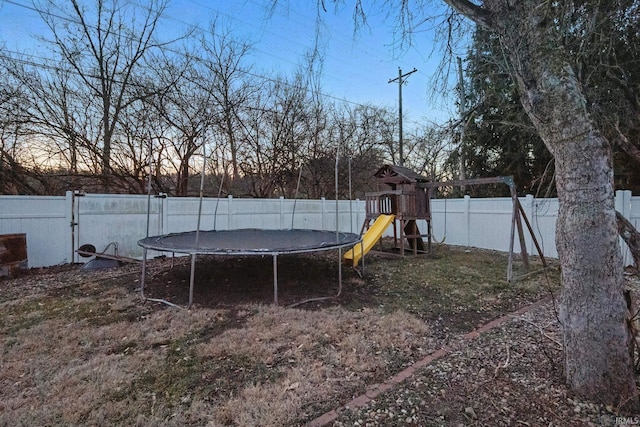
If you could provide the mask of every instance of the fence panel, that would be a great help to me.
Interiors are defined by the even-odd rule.
[[[166,206],[165,224],[162,232],[157,234],[175,233],[195,230],[198,223],[199,199],[194,197],[182,198],[169,197],[163,201]],[[202,199],[202,216],[200,222],[200,228],[204,230],[214,229],[214,205],[212,199]],[[226,227],[217,226],[218,229],[225,229]]]
[[[149,197],[142,195],[102,195],[98,194],[78,195],[68,192],[66,197],[20,196],[0,196],[0,234],[26,233],[29,267],[49,266],[61,263],[84,261],[74,252],[80,245],[90,243],[100,252],[110,243],[117,242],[119,255],[141,258],[143,252],[136,242],[145,236],[195,230],[198,224],[198,212],[201,201],[197,198],[177,198]],[[365,218],[365,201],[341,201],[337,203],[333,200],[241,199],[230,196],[226,198],[203,198],[200,225],[201,230],[247,228],[281,229],[296,228],[334,230],[338,226],[339,230],[359,233]],[[461,199],[436,199],[431,201],[433,240],[447,244],[508,251],[510,242],[512,203],[510,198],[473,199],[467,196]],[[536,199],[531,195],[519,200],[535,236],[546,257],[557,257],[554,235],[558,209],[558,199]],[[616,208],[638,228],[640,227],[640,197],[632,197],[629,191],[617,191],[616,196]],[[537,255],[533,239],[523,221],[526,248],[530,254]],[[633,262],[625,245],[621,243],[625,264]],[[426,221],[418,221],[421,233],[426,234]],[[515,234],[514,251],[520,252],[519,240]],[[390,226],[385,235],[393,237],[393,230]]]
[[[28,267],[37,267],[48,266],[71,262],[71,227],[70,210],[65,197],[29,196],[0,196],[0,234],[25,233],[27,238]]]
[[[432,225],[434,241],[453,245],[474,247],[504,251],[509,251],[511,235],[511,226],[513,211],[513,204],[511,198],[498,198],[472,199],[467,196],[463,199],[436,199],[431,201],[432,211]],[[545,256],[552,257],[557,257],[554,240],[555,226],[557,215],[557,199],[534,199],[532,195],[519,199],[534,235]],[[533,239],[523,218],[522,222],[526,248],[529,254],[537,255],[537,250]],[[521,252],[517,228],[514,231],[514,251]]]
[[[467,221],[468,203],[466,199],[435,199],[431,201],[432,225],[432,231],[434,240],[438,243],[467,246],[467,228],[468,224]]]
[[[539,244],[545,257],[554,258],[558,258],[555,242],[555,229],[558,212],[558,203],[557,199],[536,199],[532,196],[528,196],[525,200],[521,200],[522,205]],[[527,247],[530,254],[537,255],[537,251],[527,229],[524,234],[527,238]]]
[[[117,245],[119,255],[130,257],[142,257],[142,249],[137,245],[137,241],[145,237],[146,232],[148,197],[143,195],[88,194],[82,196],[74,195],[74,204],[76,212],[75,246],[77,250],[81,245],[88,244],[93,245],[99,253],[108,249],[106,253],[113,254],[113,246],[107,247],[111,244]],[[157,199],[153,198],[149,210],[150,230],[160,229],[160,218]],[[75,261],[83,261],[77,257]]]

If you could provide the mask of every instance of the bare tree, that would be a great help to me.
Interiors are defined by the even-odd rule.
[[[38,152],[38,165],[46,165],[52,169],[67,170],[71,174],[77,174],[80,169],[90,172],[96,172],[92,167],[98,155],[92,142],[92,127],[88,125],[87,114],[90,109],[90,99],[77,90],[72,73],[50,62],[35,64],[17,56],[5,58],[3,62],[8,77],[21,87],[25,99],[21,118],[14,117],[24,130],[28,129],[28,133],[38,137],[28,142],[33,150]]]
[[[292,196],[294,192],[299,169],[307,157],[303,153],[308,137],[310,116],[308,91],[303,74],[297,72],[292,78],[278,77],[266,82],[252,99],[252,104],[244,113],[245,118],[241,121],[245,144],[241,151],[239,167],[242,175],[245,192],[258,197],[272,197],[276,195]]]
[[[163,0],[154,0],[134,11],[131,4],[122,5],[115,0],[109,2],[97,1],[91,9],[77,0],[72,0],[68,3],[46,0],[38,8],[40,15],[51,31],[52,39],[47,41],[51,43],[60,63],[59,67],[67,70],[78,79],[77,88],[85,91],[83,95],[96,101],[91,110],[95,113],[93,127],[101,130],[100,140],[93,142],[101,155],[101,172],[107,178],[112,172],[111,161],[114,141],[118,131],[118,124],[127,107],[137,100],[136,94],[140,91],[131,90],[134,78],[145,57],[155,49],[165,45],[156,41],[155,37],[159,23],[167,2]]]
[[[451,151],[452,141],[452,136],[448,129],[430,125],[416,129],[407,135],[407,156],[406,160],[408,167],[428,177],[433,181],[441,181],[445,180],[444,164]]]
[[[154,79],[159,88],[170,88],[159,90],[152,90],[153,94],[145,98],[145,103],[154,113],[158,119],[166,124],[162,133],[165,138],[155,138],[159,141],[163,141],[162,148],[165,156],[161,159],[162,173],[176,176],[174,188],[170,192],[178,196],[187,196],[189,189],[189,180],[193,164],[193,158],[201,149],[208,131],[212,128],[217,105],[211,92],[202,87],[202,81],[209,81],[212,75],[202,74],[200,69],[195,65],[191,54],[183,54],[184,61],[179,61],[174,57],[156,59],[156,64],[161,64],[158,68]]]
[[[199,81],[199,85],[210,94],[219,119],[215,124],[223,135],[230,155],[231,171],[231,176],[234,181],[239,177],[239,153],[242,148],[241,141],[238,137],[243,126],[243,111],[251,102],[251,98],[255,95],[257,84],[250,84],[250,67],[244,63],[251,48],[250,44],[233,36],[232,31],[215,20],[210,25],[207,36],[202,38],[199,66],[203,69],[202,74],[206,77]]]
[[[275,163],[273,157],[273,151],[269,140],[271,111],[269,111],[268,93],[264,90],[255,97],[253,108],[247,111],[243,126],[243,137],[246,143],[239,163],[242,179],[234,181],[234,189],[244,194],[250,194],[257,197],[268,197],[272,195],[274,187],[274,182],[272,178],[275,174]]]
[[[19,161],[20,151],[20,137],[23,132],[22,127],[28,106],[28,101],[24,92],[10,81],[6,81],[0,87],[0,194],[12,194],[24,192],[33,193],[38,192],[28,183],[28,173]]]
[[[385,108],[369,104],[362,104],[351,107],[343,120],[346,120],[343,125],[344,137],[348,142],[354,156],[362,155],[372,150],[378,151],[378,155],[383,155],[385,161],[395,164],[396,160],[396,142],[394,142],[394,135],[396,131],[397,121],[397,117],[396,113]]]
[[[382,162],[393,162],[392,150],[388,150],[393,144],[393,130],[397,120],[393,112],[383,108],[367,104],[362,105],[345,105],[340,109],[336,109],[329,125],[335,138],[341,143],[342,147],[341,157],[351,162],[351,178],[354,191],[353,197],[364,197],[364,192],[374,190],[371,186],[371,178]],[[332,176],[327,182],[333,183]],[[345,178],[340,181],[346,182]]]
[[[119,137],[118,150],[112,151],[112,170],[116,178],[115,183],[123,192],[145,194],[148,190],[148,174],[154,171],[148,171],[149,156],[155,154],[150,152],[152,142],[158,139],[154,132],[158,127],[158,115],[147,103],[140,101],[129,106],[127,114],[122,116],[119,126],[122,130]],[[158,152],[163,153],[161,147]],[[159,182],[155,181],[156,187]]]

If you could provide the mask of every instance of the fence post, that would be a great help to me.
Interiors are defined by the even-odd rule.
[[[629,219],[631,215],[631,202],[632,192],[628,190],[616,190],[615,201],[615,209],[622,214],[625,218]]]
[[[359,199],[355,199],[355,208],[351,213],[352,216],[355,212],[356,219],[355,217],[355,228],[352,227],[351,232],[356,234],[359,233],[359,228],[362,223],[363,220],[360,219],[360,201]]]
[[[466,247],[470,247],[470,219],[471,221],[470,208],[471,198],[469,195],[465,195],[464,198],[463,210],[464,224],[464,231],[466,243]]]
[[[227,229],[230,230],[232,229],[232,207],[233,197],[230,193],[230,195],[228,195],[227,216]]]
[[[67,225],[66,230],[67,230],[65,240],[65,252],[70,255],[67,263],[72,264],[75,262],[75,255],[74,248],[75,244],[74,237],[75,226],[74,222],[75,222],[74,218],[73,191],[65,191],[65,217],[66,217],[65,221]]]
[[[525,198],[523,209],[532,228],[533,227],[534,203],[535,199],[533,195],[527,194]],[[537,251],[533,243],[533,238],[530,233],[528,229],[525,230],[525,240],[528,250],[528,254],[537,254]]]
[[[280,210],[279,219],[279,228],[281,229],[285,229],[285,222],[284,201],[284,196],[280,196],[279,199],[279,206]]]
[[[165,194],[164,197],[160,197],[160,206],[161,212],[159,218],[159,234],[162,235],[166,234],[168,232],[169,228],[169,199]]]

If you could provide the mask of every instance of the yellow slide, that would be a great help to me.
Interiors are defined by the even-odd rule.
[[[363,255],[370,251],[375,244],[379,240],[386,229],[394,220],[394,215],[384,215],[380,214],[376,219],[374,223],[366,232],[363,237],[363,242],[355,245],[355,246],[344,254],[343,259],[347,262],[352,263],[354,267],[357,266],[359,261]]]

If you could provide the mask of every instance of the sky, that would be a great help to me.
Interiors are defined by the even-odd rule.
[[[358,29],[354,27],[352,2],[345,2],[337,11],[331,0],[326,0],[327,12],[321,11],[322,24],[317,26],[316,0],[279,0],[274,10],[269,10],[270,0],[172,0],[163,17],[162,31],[167,38],[193,25],[206,31],[214,18],[231,28],[233,36],[248,41],[252,46],[250,62],[255,64],[252,71],[259,75],[291,74],[302,61],[303,56],[312,49],[317,41],[323,58],[322,93],[336,99],[355,104],[369,104],[398,109],[398,82],[388,82],[397,78],[400,68],[403,74],[417,70],[408,76],[402,90],[404,128],[408,129],[429,122],[443,123],[456,113],[455,96],[452,89],[447,96],[433,94],[433,80],[442,56],[434,44],[436,37],[433,23],[425,23],[415,28],[413,46],[400,49],[394,25],[394,15],[365,1],[367,25]],[[33,43],[32,35],[45,35],[47,31],[36,12],[31,9],[32,0],[0,0],[0,41],[10,51],[26,52],[37,56],[39,45]],[[433,16],[442,16],[445,10],[438,1],[434,1]],[[320,38],[315,38],[316,31],[320,31]]]

